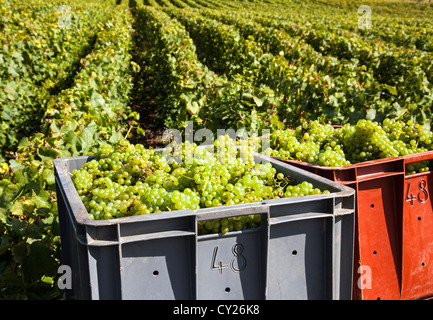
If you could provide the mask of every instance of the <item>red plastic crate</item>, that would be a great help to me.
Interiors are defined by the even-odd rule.
[[[356,219],[354,261],[353,298],[358,300],[385,299],[419,299],[433,295],[433,212],[430,193],[433,184],[431,172],[406,175],[405,168],[406,164],[433,159],[433,150],[407,156],[382,159],[364,162],[342,167],[325,167],[297,161],[284,161],[293,165],[348,186],[356,190]]]

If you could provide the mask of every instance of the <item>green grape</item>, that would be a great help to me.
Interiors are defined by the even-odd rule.
[[[236,142],[225,136],[218,138],[212,151],[187,142],[166,149],[167,154],[145,148],[139,144],[134,145],[123,141],[114,146],[102,144],[95,153],[95,159],[88,162],[78,170],[73,170],[73,182],[92,220],[108,219],[178,210],[196,210],[201,208],[230,205],[298,195],[321,194],[320,190],[307,183],[292,186],[292,181],[282,173],[277,171],[270,163],[260,164],[254,162],[254,149],[248,144],[240,144],[240,150],[236,149]],[[259,227],[261,223],[261,215],[250,215],[248,216],[218,219],[197,223],[198,234],[224,233]],[[319,149],[313,148],[314,138],[327,142],[327,131],[319,131],[319,125],[314,125],[315,132],[304,135],[305,141],[298,143],[293,138],[289,149],[299,149],[302,154],[316,159],[320,156]],[[168,156],[177,156],[184,161],[188,152],[195,154],[192,163],[169,161]],[[337,142],[332,140],[329,148],[338,148]],[[286,136],[294,138],[295,134],[291,132]],[[241,151],[246,156],[240,157]]]
[[[411,121],[405,122],[387,118],[381,123],[368,120],[359,120],[355,125],[347,124],[335,129],[330,124],[322,124],[317,121],[303,122],[303,124],[293,129],[276,130],[271,133],[271,146],[266,150],[262,150],[263,153],[286,160],[297,160],[323,166],[338,167],[366,161],[392,157],[403,156],[410,154],[433,150],[433,133],[422,126]],[[429,171],[428,164],[421,164],[406,172],[412,173]]]

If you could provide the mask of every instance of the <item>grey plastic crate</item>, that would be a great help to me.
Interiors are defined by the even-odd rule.
[[[262,202],[193,210],[183,210],[97,221],[91,220],[71,180],[72,170],[79,168],[93,157],[65,158],[54,160],[63,263],[71,267],[73,279],[72,288],[65,291],[64,297],[68,299],[237,299],[241,300],[270,299],[352,299],[352,281],[355,195],[354,190],[303,170],[261,155],[256,155],[256,160],[267,159],[280,172],[290,176],[296,182],[309,181],[316,187],[331,190],[328,194],[268,200]],[[248,214],[262,214],[262,223],[258,228],[220,234],[198,235],[197,222],[207,220]]]

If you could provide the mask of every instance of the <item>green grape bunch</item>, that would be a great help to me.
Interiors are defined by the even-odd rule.
[[[318,121],[305,122],[294,129],[284,129],[273,131],[270,138],[270,148],[261,151],[267,155],[277,157],[283,160],[293,160],[306,162],[317,165],[331,167],[340,167],[367,161],[402,156],[433,150],[433,133],[422,126],[411,121],[405,122],[387,118],[381,123],[368,120],[359,120],[355,125],[347,124],[335,128],[329,124],[323,124]],[[406,165],[406,174],[429,171],[429,160]]]
[[[134,144],[124,141],[115,146],[101,145],[95,154],[95,158],[73,172],[73,181],[79,195],[91,218],[95,220],[107,219],[188,209],[193,210],[197,209],[263,201],[269,199],[316,194],[329,193],[329,191],[316,188],[310,183],[305,181],[294,186],[291,179],[275,169],[271,163],[254,163],[254,149],[244,141],[238,150],[236,142],[227,136],[220,136],[212,147],[199,147],[195,144],[187,142],[169,146],[163,151],[145,148],[140,144]],[[224,219],[215,219],[210,222],[199,222],[198,229],[200,234],[234,231],[259,226],[261,220],[258,215]]]

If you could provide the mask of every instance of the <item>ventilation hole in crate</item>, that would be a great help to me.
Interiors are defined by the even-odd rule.
[[[374,208],[374,204],[371,204],[370,207],[373,208]]]
[[[297,250],[293,250],[292,253],[292,255],[297,255]]]
[[[225,290],[226,293],[229,293],[231,291],[230,287],[226,287]]]
[[[377,253],[376,249],[374,252],[373,250],[373,254],[377,254]]]
[[[158,270],[154,270],[156,271],[153,271],[153,275],[155,276],[158,276],[159,275],[159,271]]]
[[[422,266],[424,267],[425,266],[425,262],[422,262],[421,265]]]
[[[416,218],[418,219],[419,222],[421,219],[421,217]]]
[[[377,300],[381,300],[381,298],[379,297],[377,297]]]

